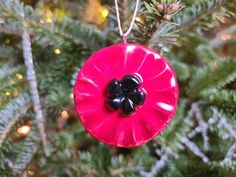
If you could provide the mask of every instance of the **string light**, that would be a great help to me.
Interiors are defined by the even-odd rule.
[[[144,24],[144,21],[142,17],[136,17],[135,20],[136,21],[140,23],[140,24]]]
[[[64,10],[66,9],[56,8],[54,11],[55,16],[57,21],[62,22],[65,17],[69,15],[70,14],[66,11]]]
[[[216,69],[218,66],[218,65],[215,61],[213,64]]]
[[[42,19],[40,19],[40,23],[43,24],[46,22]]]
[[[5,94],[6,96],[10,96],[11,94],[11,92],[10,91],[6,91]]]
[[[64,119],[64,120],[69,118],[69,113],[66,111],[62,111],[61,114],[62,119]]]
[[[4,19],[1,19],[0,17],[0,24],[4,24],[5,23]]]
[[[228,34],[224,34],[222,35],[221,36],[221,40],[226,41],[232,39],[232,35]]]
[[[106,19],[109,14],[109,9],[103,6],[101,11],[101,15],[102,19]]]
[[[10,82],[8,82],[12,85],[16,83],[15,82],[14,80],[10,80]]]
[[[18,74],[17,72],[16,77],[18,80],[22,80],[23,79],[23,75],[19,73]]]
[[[46,21],[46,23],[52,23],[52,19],[51,18],[47,18]]]
[[[71,99],[73,100],[74,98],[74,94],[72,93],[71,92],[69,96],[70,98]]]
[[[6,44],[10,44],[10,42],[11,42],[9,38],[5,39],[4,43]]]
[[[33,170],[29,170],[28,169],[27,174],[29,177],[32,177],[36,174],[35,173]]]
[[[53,22],[53,18],[52,20],[53,15],[52,11],[48,8],[44,8],[46,9],[43,9],[43,11],[45,18],[41,19],[40,22],[42,24],[46,23],[49,24]]]
[[[45,18],[46,23],[51,23],[54,21],[52,19],[53,15],[51,10],[50,9],[46,9],[45,12],[46,20]]]
[[[218,64],[216,62],[212,62],[210,63],[213,68],[217,68],[218,66]]]
[[[19,89],[15,88],[17,89],[14,89],[13,93],[13,97],[14,95],[15,97],[19,95]]]
[[[21,136],[27,136],[29,133],[31,129],[30,126],[26,125],[24,125],[22,126],[17,129],[17,133]]]
[[[108,8],[107,7],[102,5],[100,0],[87,0],[87,4],[84,13],[83,11],[84,18],[85,16],[85,21],[86,21],[90,23],[97,25],[102,25],[103,27],[107,26],[107,18],[110,12]]]
[[[59,49],[55,49],[54,52],[56,55],[60,55],[61,54],[61,50]]]

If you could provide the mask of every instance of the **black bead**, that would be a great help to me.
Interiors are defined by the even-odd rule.
[[[121,82],[123,90],[126,92],[130,92],[134,90],[138,89],[141,84],[137,78],[131,75],[128,75],[124,76],[124,77]]]
[[[116,79],[112,80],[109,84],[107,88],[107,93],[108,93],[106,102],[107,102],[108,107],[109,107],[114,110],[121,110],[121,112],[125,115],[130,115],[134,113],[136,108],[136,106],[144,104],[145,98],[145,94],[141,92],[138,91],[138,87],[139,88],[141,84],[137,78],[131,75],[125,75],[121,81],[120,81]]]
[[[125,99],[124,97],[110,97],[109,99],[108,97],[107,103],[110,108],[116,110],[120,108],[122,104]]]
[[[122,108],[123,114],[128,115],[129,115],[135,112],[135,106],[131,100],[126,98],[124,101],[123,105],[122,103]]]
[[[128,96],[131,101],[132,99],[132,102],[136,105],[142,105],[144,103],[145,99],[145,94],[136,90],[132,92],[128,95]]]
[[[111,81],[108,86],[108,93],[109,93],[114,96],[119,96],[123,95],[123,90],[121,84],[118,80],[115,79]]]

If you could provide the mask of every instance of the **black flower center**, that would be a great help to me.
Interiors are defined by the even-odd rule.
[[[123,114],[128,115],[129,115],[135,112],[137,106],[141,105],[144,103],[145,99],[145,94],[142,92],[138,91],[138,87],[139,88],[141,84],[137,78],[131,75],[125,75],[121,81],[114,79],[109,83],[107,90],[108,94],[106,102],[109,107],[114,110],[121,110]]]

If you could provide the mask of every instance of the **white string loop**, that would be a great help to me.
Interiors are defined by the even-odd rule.
[[[136,17],[138,9],[139,3],[140,0],[136,0],[136,3],[133,17],[129,27],[127,31],[124,33],[122,29],[120,19],[119,8],[117,0],[114,0],[115,4],[117,19],[118,26],[120,35],[123,39],[126,44],[127,38],[127,37],[131,31],[134,25],[134,24]]]

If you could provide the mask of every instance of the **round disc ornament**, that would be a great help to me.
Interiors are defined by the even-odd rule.
[[[172,119],[176,110],[178,99],[178,87],[176,78],[173,70],[169,63],[160,55],[154,51],[138,44],[121,43],[102,49],[92,55],[79,72],[74,89],[75,107],[81,122],[88,132],[97,139],[108,145],[122,147],[137,147],[147,142],[160,133],[168,124]]]

